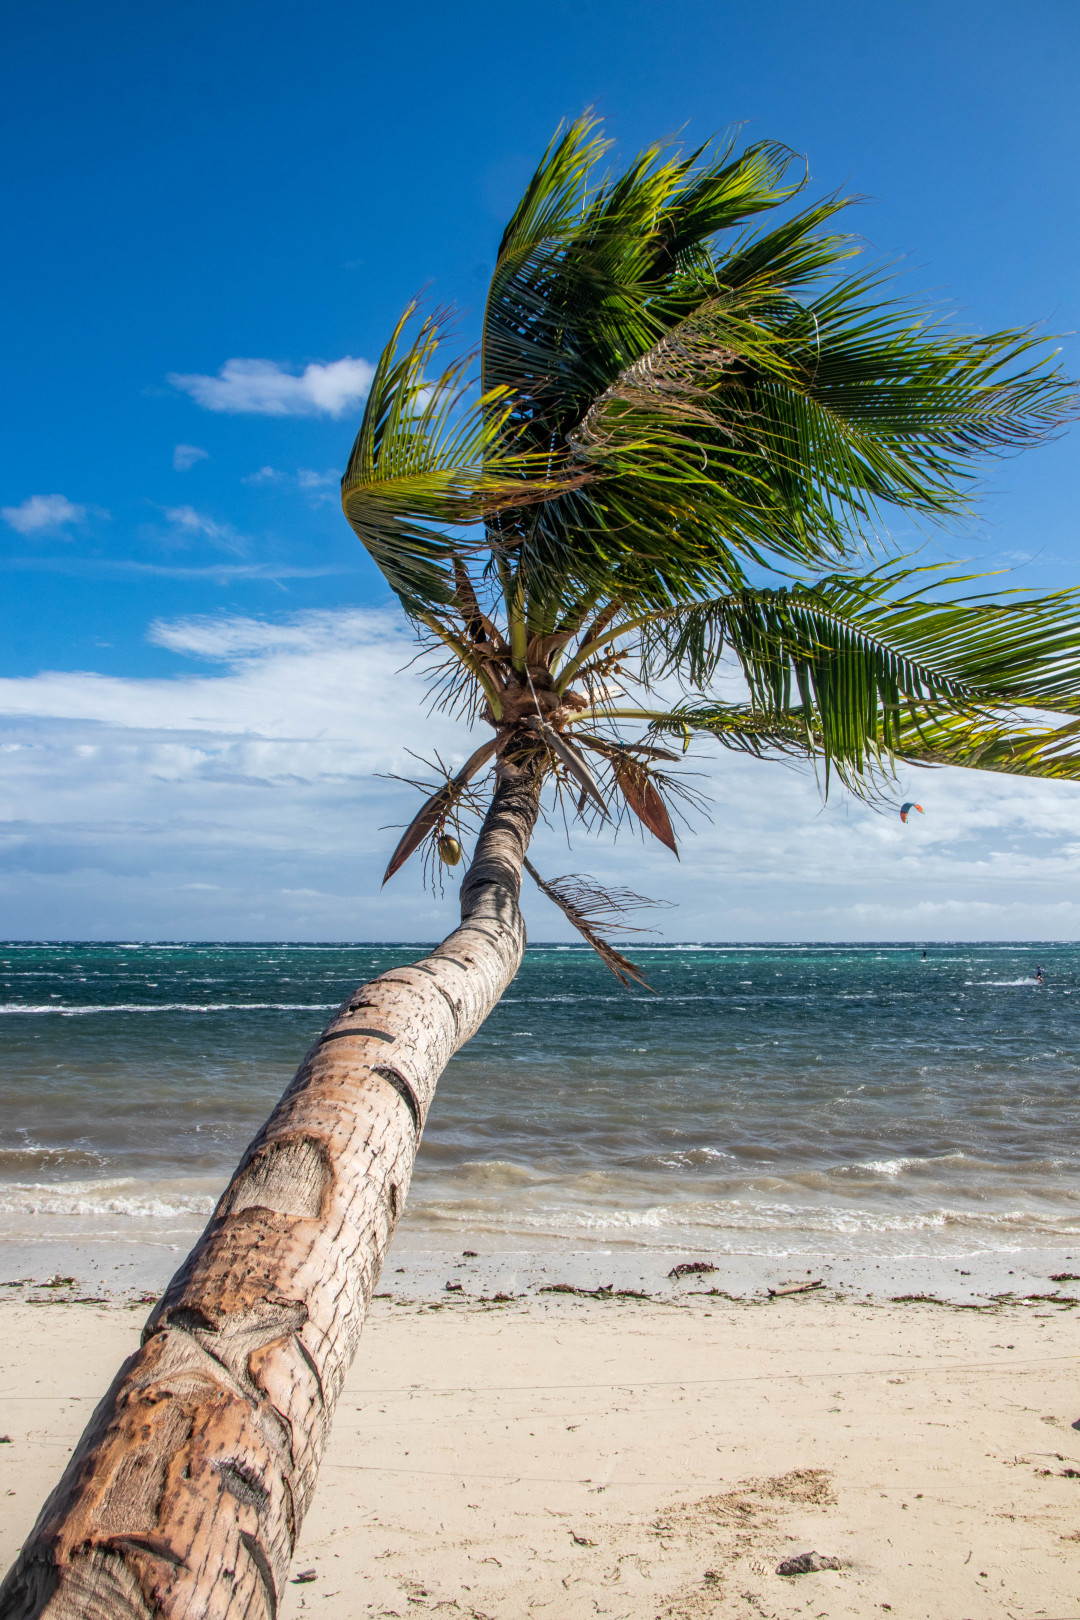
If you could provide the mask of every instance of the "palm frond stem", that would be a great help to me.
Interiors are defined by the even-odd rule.
[[[458,637],[444,627],[433,614],[418,611],[415,617],[456,653],[460,661],[476,679],[483,689],[496,720],[501,720],[503,716],[501,696],[490,676],[472,650]]]

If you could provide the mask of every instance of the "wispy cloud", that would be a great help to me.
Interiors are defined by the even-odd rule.
[[[245,476],[241,481],[247,484],[293,485],[306,494],[317,504],[331,498],[329,492],[340,484],[340,473],[332,468],[322,472],[307,468],[299,468],[294,476],[269,465],[264,465],[255,472]]]
[[[31,536],[61,533],[66,526],[83,522],[86,517],[86,508],[76,504],[60,494],[31,496],[18,507],[3,507],[0,512],[7,524],[25,536]]]
[[[72,554],[64,556],[0,556],[0,569],[17,572],[48,572],[77,577],[156,577],[207,580],[222,583],[242,579],[274,581],[323,578],[362,572],[362,566],[334,563],[308,567],[282,562],[265,562],[253,563],[223,560],[200,566],[151,563],[132,558],[90,558]]]
[[[232,664],[287,652],[311,657],[375,644],[388,638],[398,643],[399,656],[407,660],[414,650],[404,634],[398,614],[368,609],[310,611],[281,622],[233,615],[200,615],[174,620],[156,620],[148,627],[147,638],[151,643],[185,655]]]
[[[229,524],[219,522],[189,505],[165,509],[165,517],[173,525],[175,530],[191,538],[204,538],[219,548],[235,555],[243,555],[247,549],[247,541]]]
[[[300,468],[297,473],[297,482],[299,487],[304,490],[315,490],[332,487],[339,483],[341,475],[332,469],[322,473],[309,469]]]
[[[162,731],[200,732],[221,737],[238,735],[283,745],[276,773],[307,773],[300,760],[308,747],[326,760],[340,748],[377,770],[404,756],[401,742],[412,734],[427,741],[445,725],[422,714],[423,679],[417,671],[400,672],[415,652],[415,642],[399,614],[391,610],[355,610],[303,613],[278,622],[242,616],[200,616],[151,624],[147,636],[157,646],[226,666],[223,671],[184,673],[172,679],[133,679],[78,672],[53,672],[26,679],[0,679],[0,713]]]
[[[337,417],[366,397],[375,369],[365,360],[348,356],[326,364],[311,363],[298,375],[270,360],[233,358],[225,362],[217,376],[171,373],[167,379],[173,386],[189,394],[201,408],[221,413],[284,416],[325,414]]]
[[[175,445],[172,458],[174,470],[181,472],[188,471],[198,462],[209,457],[209,452],[200,447],[182,443]]]

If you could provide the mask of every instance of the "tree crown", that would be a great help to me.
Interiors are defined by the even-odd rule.
[[[427,837],[434,852],[475,772],[528,746],[559,790],[571,789],[583,816],[635,816],[674,850],[667,798],[680,787],[665,740],[707,733],[732,750],[817,761],[859,795],[875,797],[898,760],[1070,777],[1079,774],[1080,595],[971,594],[972,578],[903,561],[885,527],[898,514],[940,526],[969,512],[981,460],[1051,436],[1073,412],[1076,396],[1033,329],[966,335],[893,291],[887,273],[852,266],[861,245],[835,224],[854,199],[833,196],[801,207],[793,154],[773,143],[711,145],[689,154],[657,144],[616,174],[601,168],[609,144],[589,117],[557,133],[504,231],[487,296],[478,354],[443,363],[447,318],[430,314],[408,340],[410,305],[382,354],[342,485],[343,510],[428,645],[441,651],[434,678],[437,701],[494,725],[496,736],[429,800],[392,859],[390,872]],[[721,678],[725,660],[742,676],[737,691]]]

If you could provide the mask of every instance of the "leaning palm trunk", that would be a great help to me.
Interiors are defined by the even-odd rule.
[[[126,1363],[94,1415],[0,1593],[2,1620],[147,1620],[151,1616],[273,1620],[305,1510],[311,1498],[336,1403],[410,1182],[418,1142],[439,1076],[453,1053],[477,1031],[513,978],[526,938],[518,904],[522,862],[537,815],[537,779],[529,767],[504,766],[461,896],[462,924],[426,959],[366,983],[338,1010],[247,1152],[202,1236],[148,1320],[141,1350]]]

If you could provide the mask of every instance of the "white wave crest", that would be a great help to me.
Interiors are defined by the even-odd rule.
[[[149,1190],[135,1191],[141,1185],[130,1177],[121,1181],[68,1183],[60,1185],[36,1184],[9,1184],[0,1191],[0,1215],[93,1217],[106,1215],[134,1219],[165,1220],[212,1213],[216,1200],[208,1194],[187,1194],[171,1190],[163,1196]]]
[[[279,1010],[284,1011],[328,1011],[338,1004],[258,1003],[170,1003],[150,1004],[138,1003],[70,1005],[59,1003],[41,1004],[17,1003],[0,1004],[0,1014],[27,1014],[31,1015],[54,1014],[71,1017],[108,1013],[153,1013],[176,1012],[207,1013],[225,1011]]]

